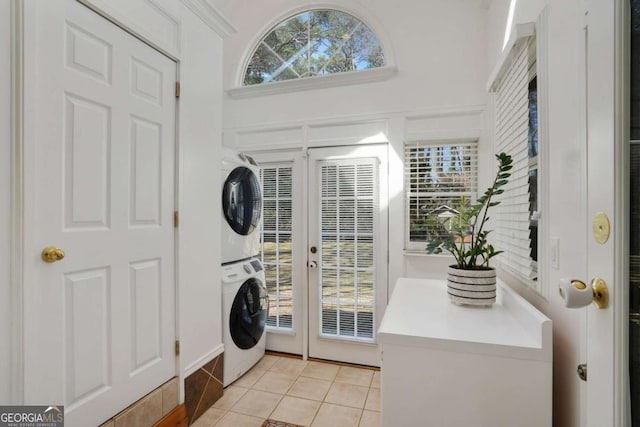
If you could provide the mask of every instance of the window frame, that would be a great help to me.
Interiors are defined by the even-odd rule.
[[[405,141],[403,145],[403,181],[404,203],[404,213],[403,218],[405,223],[404,232],[404,251],[408,254],[426,254],[426,250],[427,240],[422,241],[418,240],[411,240],[411,203],[412,197],[442,197],[446,196],[457,197],[469,196],[470,203],[474,203],[477,198],[479,173],[478,167],[479,157],[479,138],[472,138],[448,139],[415,139]],[[468,145],[474,145],[475,157],[472,162],[471,169],[475,186],[468,191],[444,192],[412,192],[410,187],[409,178],[410,172],[407,167],[411,166],[407,163],[407,150],[413,147],[431,147],[435,148],[456,146],[461,144]],[[449,256],[447,255],[429,255],[432,256]]]
[[[385,50],[376,32],[360,17],[348,11],[330,7],[313,7],[302,10],[279,21],[263,34],[259,41],[254,44],[250,54],[244,64],[240,86],[249,86],[315,77],[321,77],[333,74],[340,74],[346,72],[355,72],[383,67],[387,64]],[[365,33],[370,34],[373,39],[369,40],[375,44],[359,50],[352,58],[354,60],[360,55],[368,54],[370,48],[379,49],[382,65],[368,67],[364,68],[332,72],[328,66],[336,55],[360,28],[364,28]],[[329,51],[325,62],[316,74],[306,75],[311,72],[312,58],[317,58],[313,54],[325,52],[321,48],[313,47],[311,32],[309,25],[311,17],[314,13],[319,14],[326,12],[335,16],[339,14],[344,16],[338,17],[338,21],[345,18],[350,19],[354,27],[346,27],[347,35],[339,33],[340,29],[334,26],[324,27],[318,27],[320,37],[319,41],[335,40],[339,43],[334,52]],[[282,56],[283,52],[273,45],[267,42],[270,36],[274,34],[282,27],[295,20],[304,24],[304,14],[307,14],[307,41],[301,44],[302,48],[290,57]],[[269,80],[247,84],[247,75],[254,58],[262,47],[273,57],[281,62],[272,78],[276,79],[284,72],[289,70],[292,77],[279,80]],[[306,58],[308,70],[300,75],[300,69],[296,70],[293,66],[297,60]],[[366,60],[367,56],[360,56],[369,66],[371,62]],[[261,75],[271,75],[262,71]],[[357,65],[354,61],[352,65]]]
[[[549,179],[547,175],[549,154],[548,141],[548,12],[545,8],[539,16],[536,23],[520,24],[516,26],[517,31],[508,44],[497,64],[487,85],[488,92],[493,92],[494,100],[500,85],[507,77],[508,73],[522,49],[526,49],[527,61],[527,103],[529,96],[528,84],[535,75],[537,82],[538,154],[536,163],[537,173],[537,212],[529,216],[529,225],[533,216],[538,221],[537,235],[537,250],[538,260],[535,264],[536,272],[535,281],[527,277],[505,263],[502,254],[496,258],[496,266],[500,277],[512,285],[519,287],[537,298],[542,297],[541,302],[549,297],[549,286],[547,282],[551,260],[548,253],[549,230],[546,215],[548,211],[548,197]],[[496,240],[497,234],[501,232],[499,220],[494,227],[495,233],[491,236],[496,249],[505,250]],[[494,127],[494,136],[497,144],[497,133]],[[494,116],[493,121],[495,125],[498,118]],[[498,107],[494,104],[494,114]],[[529,126],[527,122],[526,127],[528,132]],[[529,244],[525,250],[530,250]],[[496,145],[496,152],[500,151]],[[531,165],[527,163],[528,170]]]
[[[262,30],[255,35],[248,44],[236,71],[233,87],[224,90],[232,99],[242,99],[320,89],[385,81],[394,76],[398,72],[391,41],[380,21],[365,8],[352,3],[347,7],[341,4],[329,4],[324,7],[311,7],[305,5],[294,8],[270,21]],[[243,85],[245,72],[259,43],[279,24],[299,14],[314,9],[329,9],[334,10],[352,15],[368,27],[376,37],[385,57],[386,65],[376,68],[289,80],[247,86]]]

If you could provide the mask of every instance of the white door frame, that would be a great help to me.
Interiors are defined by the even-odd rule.
[[[10,16],[8,20],[11,26],[10,81],[11,96],[10,109],[11,117],[10,121],[11,129],[10,145],[11,181],[10,185],[11,199],[11,244],[11,257],[9,261],[11,297],[10,305],[12,309],[11,353],[10,365],[11,369],[11,404],[23,404],[25,391],[23,318],[24,314],[24,281],[23,277],[24,261],[24,242],[31,237],[31,231],[24,228],[25,205],[24,194],[25,171],[30,166],[25,164],[24,155],[25,148],[24,127],[25,71],[24,67],[25,39],[25,0],[10,0]],[[176,81],[180,81],[180,60],[173,55],[133,29],[92,5],[86,0],[75,0],[82,5],[160,53],[176,63]],[[180,166],[179,157],[180,152],[179,133],[179,102],[175,110],[174,150],[175,154],[174,177],[174,209],[178,211]],[[174,229],[174,247],[175,339],[179,340],[179,233]],[[175,358],[175,375],[181,375],[180,366],[180,355]]]
[[[620,189],[615,198],[616,223],[620,225],[614,228],[616,246],[613,251],[619,255],[614,257],[615,279],[617,285],[617,295],[613,297],[614,323],[614,341],[615,345],[613,354],[614,366],[614,425],[619,426],[630,425],[629,360],[629,247],[630,169],[630,19],[630,9],[629,0],[615,0],[615,40],[614,89],[615,170],[616,188]]]
[[[588,150],[587,171],[593,171],[602,170],[596,179],[587,172],[588,191],[586,195],[587,235],[587,260],[602,250],[613,258],[611,263],[594,267],[588,261],[586,271],[588,280],[595,276],[607,277],[610,295],[609,306],[605,311],[589,306],[582,336],[587,341],[582,347],[586,349],[586,360],[589,365],[589,378],[602,372],[613,377],[607,386],[595,387],[603,384],[599,379],[594,382],[586,381],[586,396],[582,400],[584,424],[589,426],[610,425],[621,427],[630,424],[628,352],[628,311],[629,293],[628,289],[629,177],[629,62],[629,0],[616,0],[612,3],[595,0],[585,0],[586,63],[591,64],[590,57],[609,66],[588,67],[585,75],[587,79],[586,116]],[[612,231],[608,249],[595,242],[592,235],[591,222],[596,212],[609,209]],[[615,188],[607,194],[594,194],[593,189],[603,189],[598,181],[603,175],[605,184]],[[596,359],[593,349],[599,345],[604,347]],[[599,122],[597,128],[591,128],[591,121]],[[608,48],[611,56],[602,57],[603,52],[607,53]],[[589,85],[590,80],[600,83]]]

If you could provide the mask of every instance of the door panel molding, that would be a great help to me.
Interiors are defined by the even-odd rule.
[[[10,89],[11,93],[10,107],[11,111],[11,128],[10,143],[11,147],[10,166],[11,171],[10,196],[11,237],[9,267],[11,300],[10,304],[12,323],[11,337],[10,386],[11,400],[12,404],[22,404],[24,393],[24,353],[23,349],[24,341],[22,333],[23,329],[23,269],[24,219],[22,214],[24,205],[24,134],[23,130],[24,116],[23,106],[24,100],[24,57],[24,1],[10,0],[10,33],[11,55],[10,59],[11,75]]]

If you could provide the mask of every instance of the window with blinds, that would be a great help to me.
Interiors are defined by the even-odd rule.
[[[375,226],[378,213],[378,165],[376,159],[359,159],[344,161],[326,161],[320,168],[321,201],[320,216],[321,249],[318,268],[321,285],[320,335],[362,341],[373,341],[375,320]]]
[[[477,141],[435,142],[416,141],[404,144],[404,156],[406,217],[406,250],[424,251],[427,242],[448,231],[458,218],[460,205],[463,200],[470,202],[476,199],[477,185]]]
[[[535,49],[534,42],[530,41],[521,45],[515,54],[511,64],[496,87],[495,94],[495,127],[496,151],[511,154],[513,161],[513,167],[508,185],[504,187],[504,192],[499,198],[501,204],[496,207],[494,236],[496,248],[505,252],[498,257],[503,268],[531,282],[537,281],[537,272],[538,220],[540,216],[537,210],[538,202],[538,118],[537,79],[535,75]]]
[[[265,272],[266,282],[269,298],[269,315],[267,319],[267,326],[280,329],[293,330],[293,285],[292,274],[293,270],[292,249],[292,164],[264,165],[260,170],[260,175],[263,187],[263,214],[261,256]]]

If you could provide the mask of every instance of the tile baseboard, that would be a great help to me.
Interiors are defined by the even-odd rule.
[[[190,426],[218,400],[223,396],[223,379],[224,353],[222,353],[206,363],[200,368],[194,372],[185,379],[185,405],[187,412]]]

